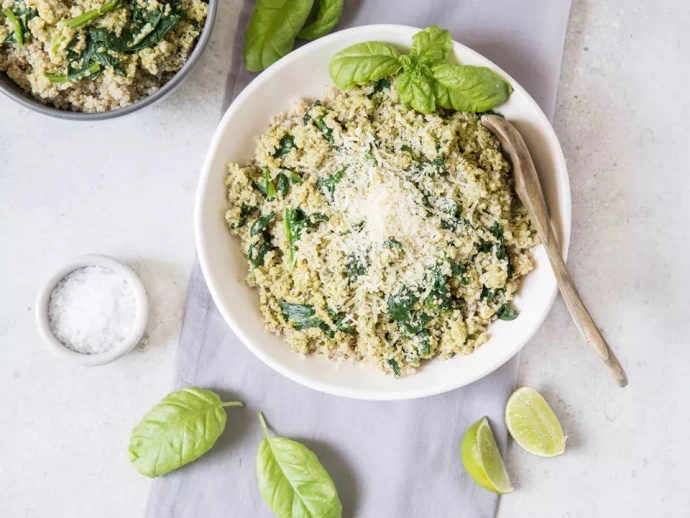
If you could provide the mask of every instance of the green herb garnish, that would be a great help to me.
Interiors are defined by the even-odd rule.
[[[395,83],[401,102],[421,113],[431,113],[439,107],[459,111],[484,112],[506,101],[514,89],[497,74],[488,68],[446,63],[452,48],[452,40],[449,32],[433,25],[413,35],[412,49],[408,55],[401,54],[391,45],[380,42],[366,42],[353,45],[335,54],[329,64],[329,72],[334,82],[343,90],[348,90],[355,86],[379,81],[390,76],[395,76]]]

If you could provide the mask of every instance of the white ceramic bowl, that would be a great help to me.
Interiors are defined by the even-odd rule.
[[[397,380],[373,369],[344,362],[337,365],[321,357],[303,357],[293,352],[284,341],[264,331],[262,317],[259,311],[257,292],[237,280],[247,275],[247,264],[236,238],[230,236],[224,219],[227,203],[224,182],[227,161],[246,162],[252,159],[256,138],[266,130],[272,116],[290,107],[296,98],[318,98],[332,82],[328,74],[328,61],[334,53],[356,42],[375,40],[388,42],[402,49],[409,49],[412,35],[420,29],[394,25],[373,25],[341,31],[313,42],[293,52],[270,67],[245,88],[228,109],[217,128],[204,163],[197,194],[195,213],[196,242],[202,269],[212,296],[224,318],[235,333],[254,354],[272,368],[299,383],[324,392],[353,398],[383,400],[408,399],[441,393],[470,383],[492,372],[518,352],[540,326],[552,305],[557,289],[556,282],[542,246],[534,250],[536,268],[525,278],[513,305],[521,312],[516,320],[509,322],[498,321],[489,326],[490,340],[469,356],[457,356],[447,361],[435,360],[428,362],[414,375]],[[509,80],[515,90],[508,102],[497,109],[516,125],[529,147],[537,167],[553,224],[565,255],[570,238],[570,194],[565,161],[556,136],[543,112],[522,87],[490,61],[463,45],[454,43],[454,57],[463,63],[490,67]]]
[[[46,282],[39,293],[36,305],[36,319],[39,332],[44,342],[53,352],[66,359],[80,364],[93,366],[107,364],[123,356],[133,349],[139,342],[144,334],[148,319],[149,309],[147,296],[143,285],[133,270],[126,265],[110,257],[103,255],[84,255],[72,259],[57,270]],[[67,347],[53,334],[48,317],[48,307],[51,294],[59,282],[75,270],[91,266],[98,266],[109,269],[119,274],[127,281],[133,292],[136,304],[135,317],[131,332],[125,340],[104,353],[86,354],[75,351]]]

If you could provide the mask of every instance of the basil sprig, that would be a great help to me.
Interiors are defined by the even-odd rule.
[[[389,76],[395,76],[395,86],[402,103],[422,113],[433,113],[438,107],[452,110],[481,112],[489,110],[506,101],[514,90],[507,81],[486,67],[452,64],[446,62],[452,49],[452,39],[449,32],[437,26],[430,26],[414,35],[410,53],[406,55],[400,53],[392,45],[381,42],[366,42],[353,45],[335,54],[329,64],[329,72],[334,82],[343,90],[348,90],[355,86],[375,82]]]
[[[256,472],[261,496],[278,518],[341,518],[343,508],[338,496],[336,487],[331,478],[314,453],[302,444],[287,438],[270,436],[263,415],[258,413],[265,437],[259,446],[256,459]]]
[[[242,402],[223,402],[217,394],[211,391],[193,387],[189,387],[169,394],[148,412],[132,431],[128,448],[130,461],[139,472],[148,477],[155,477],[163,475],[199,458],[211,448],[224,430],[227,417],[224,407],[243,406]]]

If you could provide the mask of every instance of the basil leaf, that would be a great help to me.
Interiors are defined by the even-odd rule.
[[[334,82],[343,90],[350,90],[353,86],[374,82],[397,73],[401,70],[400,53],[390,44],[373,41],[355,44],[335,54],[329,62],[329,73]]]
[[[433,80],[421,67],[413,65],[396,78],[396,87],[401,102],[421,113],[430,113],[434,111],[436,107],[435,98],[433,91]]]
[[[436,24],[416,33],[413,37],[412,49],[410,55],[415,58],[421,63],[432,65],[438,63],[442,63],[446,61],[452,49],[452,39],[449,31],[441,28]]]
[[[262,497],[278,518],[342,518],[342,505],[339,499],[336,488],[331,478],[314,453],[303,445],[290,439],[279,437],[270,437],[263,414],[259,412],[259,416],[265,437],[259,446],[256,459],[256,469],[259,488]]]
[[[244,42],[244,56],[246,69],[252,72],[258,72],[266,68],[292,50],[296,36],[304,25],[309,15],[313,5],[313,0],[257,0],[250,19]]]
[[[319,0],[317,18],[313,22],[308,24],[302,29],[298,35],[300,39],[313,40],[319,38],[329,33],[336,26],[342,15],[344,3],[344,0]]]
[[[485,67],[479,67],[467,65],[439,64],[431,67],[431,72],[435,80],[433,88],[437,103],[444,108],[460,111],[480,112],[489,110],[507,100],[513,91],[512,87],[496,73]]]
[[[240,402],[222,402],[219,396],[211,391],[194,387],[190,387],[169,394],[150,410],[134,428],[131,435],[128,448],[130,461],[141,474],[150,477],[163,475],[199,458],[211,448],[223,431],[226,423],[226,413],[223,407],[244,405]]]

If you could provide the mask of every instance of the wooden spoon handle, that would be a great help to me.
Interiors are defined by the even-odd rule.
[[[568,309],[581,335],[603,362],[608,372],[620,387],[626,386],[628,381],[625,371],[601,334],[585,307],[568,272],[550,223],[539,179],[529,151],[521,135],[513,125],[501,117],[493,115],[484,115],[481,120],[483,125],[493,132],[500,141],[504,151],[509,155],[512,165],[516,193],[527,210],[541,240],[544,245],[562,295]]]
[[[574,322],[582,337],[591,347],[602,361],[606,369],[618,386],[625,387],[628,383],[627,375],[613,352],[601,334],[582,301],[568,272],[555,236],[549,224],[546,239],[542,238],[548,256],[550,261],[562,296]]]

